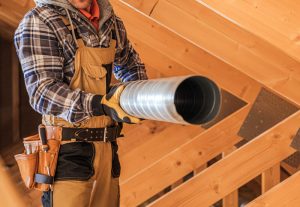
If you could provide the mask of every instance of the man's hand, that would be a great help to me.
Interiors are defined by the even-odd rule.
[[[140,119],[136,117],[131,116],[124,111],[120,106],[120,98],[121,94],[125,87],[126,86],[121,84],[119,85],[113,86],[110,90],[108,94],[104,95],[101,101],[101,103],[103,106],[104,112],[114,120],[118,122],[123,122],[131,124],[140,122]]]

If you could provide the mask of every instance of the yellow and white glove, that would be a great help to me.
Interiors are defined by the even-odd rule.
[[[101,98],[101,103],[103,107],[104,113],[109,116],[114,120],[118,122],[123,122],[131,124],[135,124],[140,122],[141,120],[128,114],[121,108],[120,103],[120,97],[126,85],[120,84],[113,86],[107,94],[103,96],[102,100]]]

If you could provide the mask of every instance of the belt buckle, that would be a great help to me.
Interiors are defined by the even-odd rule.
[[[104,139],[103,140],[105,144],[107,141],[107,127],[105,127],[104,130]]]

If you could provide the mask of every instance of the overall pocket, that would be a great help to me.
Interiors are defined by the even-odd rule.
[[[106,94],[106,80],[107,70],[102,65],[96,66],[98,65],[92,65],[88,64],[86,65],[82,65],[83,74],[82,75],[81,79],[83,88],[88,89],[90,90],[88,92],[97,94],[102,95]]]

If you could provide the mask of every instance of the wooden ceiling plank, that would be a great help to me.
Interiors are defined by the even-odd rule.
[[[292,57],[299,61],[300,59],[300,43],[298,27],[299,23],[299,18],[289,16],[289,18],[293,18],[296,23],[291,27],[285,22],[278,21],[274,15],[268,15],[268,12],[279,6],[278,5],[279,1],[277,1],[277,5],[272,3],[276,1],[270,1],[269,0],[271,7],[262,11],[258,10],[261,8],[251,5],[244,1],[236,1],[226,0],[221,2],[216,0],[197,0],[198,3],[207,5],[216,11],[222,14],[233,21],[235,21],[242,27],[247,30],[252,32],[274,45],[287,53]],[[292,33],[290,30],[292,27],[294,30]],[[276,8],[279,9],[284,9],[282,8]]]
[[[214,28],[201,23],[192,16],[184,12],[167,1],[162,0],[157,5],[151,16],[152,17],[174,30],[183,36],[193,41],[199,46],[203,47],[210,52],[215,55],[220,59],[223,59],[250,76],[254,77],[262,82],[266,83],[281,80],[285,77],[287,77],[286,73],[279,68],[251,52],[238,42],[221,33]],[[268,71],[265,71],[267,67]],[[177,16],[177,18],[173,17]]]
[[[218,53],[222,57],[233,64],[238,66],[239,60],[237,59],[247,59],[252,60],[265,67],[269,68],[269,70],[283,70],[288,73],[300,72],[300,63],[281,50],[247,30],[243,29],[240,25],[233,21],[230,21],[215,12],[210,8],[193,0],[188,0],[184,2],[177,0],[161,0],[155,9],[151,16],[182,34],[185,32],[185,37],[187,37],[196,43],[203,45],[207,45],[206,48],[212,52]],[[240,56],[240,58],[234,59],[230,59],[229,54],[218,52],[218,47],[222,48],[222,44],[226,46],[225,42],[234,42],[240,46],[242,50],[246,50],[244,56]],[[193,24],[193,29],[196,28],[195,33],[187,28],[186,24],[173,24],[169,19],[174,15],[179,16],[186,22],[190,18],[194,19],[195,24],[189,23],[188,26]],[[155,10],[159,10],[159,4],[166,4],[171,7],[165,12],[155,12]],[[215,44],[209,41],[210,36],[215,36]],[[250,64],[249,67],[255,68],[255,65]],[[229,49],[226,53],[231,53]]]
[[[159,0],[145,0],[147,1],[143,0],[138,1],[136,0],[127,0],[127,2],[135,8],[144,12],[149,15],[153,10]]]

